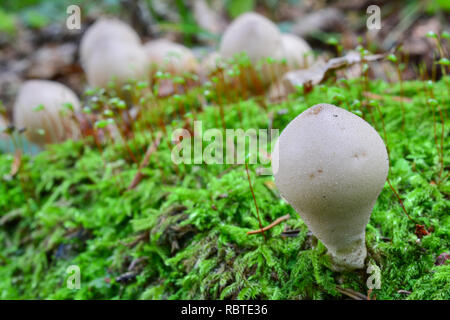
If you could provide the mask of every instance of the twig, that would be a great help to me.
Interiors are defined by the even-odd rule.
[[[373,290],[374,289],[370,288],[367,293],[367,300],[376,300],[376,294],[374,293],[373,292]],[[372,292],[373,294],[373,296],[372,297]]]
[[[345,288],[339,287],[341,286],[336,286],[336,289],[341,293],[355,300],[367,300],[367,296],[366,296],[363,294],[355,291],[351,289]]]
[[[300,232],[300,230],[296,229],[298,230],[288,230],[284,229],[286,230],[281,233],[282,238],[283,237],[297,237]]]
[[[257,230],[248,231],[247,234],[247,235],[256,234],[267,231],[268,230],[279,224],[284,221],[289,219],[291,215],[287,214],[277,219],[267,226],[261,229]]]
[[[392,185],[388,177],[387,180],[387,181],[391,189],[397,198],[401,206],[401,207],[408,218],[410,220],[416,223],[415,220],[412,219],[407,212],[402,200],[401,199],[394,187]]]
[[[411,291],[403,290],[398,290],[397,293],[402,294],[407,294],[407,295],[411,294]]]
[[[157,149],[161,141],[162,134],[159,132],[155,140],[152,144],[150,144],[142,161],[139,167],[138,172],[135,176],[133,180],[127,190],[131,190],[135,188],[140,182],[141,181],[143,176],[141,171],[144,168],[148,165],[150,158],[150,157]]]
[[[366,97],[370,99],[379,100],[385,100],[390,98],[391,99],[398,102],[403,101],[407,102],[411,102],[412,100],[412,99],[407,97],[401,96],[389,96],[385,97],[374,93],[365,91],[363,94]]]
[[[402,200],[401,199],[398,193],[397,193],[395,189],[392,185],[388,177],[387,180],[387,181],[391,189],[397,198],[404,212],[407,216],[409,220],[415,223],[415,227],[416,227],[415,233],[417,236],[417,237],[421,238],[422,236],[430,234],[430,230],[429,232],[425,227],[425,225],[421,225],[417,223],[414,219],[411,218],[407,212]]]

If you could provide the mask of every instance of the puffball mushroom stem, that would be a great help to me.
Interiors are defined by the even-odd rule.
[[[300,215],[310,230],[327,248],[333,263],[333,268],[337,271],[363,268],[367,252],[365,244],[365,229],[376,201],[385,183],[389,167],[389,162],[385,144],[374,128],[361,118],[341,108],[327,104],[318,104],[306,110],[289,123],[280,136],[272,156],[272,166],[276,184],[282,195]]]

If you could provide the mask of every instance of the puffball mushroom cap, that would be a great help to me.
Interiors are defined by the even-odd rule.
[[[282,58],[282,43],[281,34],[275,24],[260,14],[249,12],[241,15],[231,23],[225,32],[221,40],[220,47],[220,54],[225,58],[231,58],[236,54],[245,52],[253,63],[257,63],[262,59],[269,57],[276,58]]]
[[[56,82],[44,80],[28,80],[22,86],[17,97],[13,110],[14,126],[19,129],[26,128],[25,136],[32,142],[42,146],[48,143],[54,143],[61,142],[69,138],[76,139],[79,135],[79,128],[70,115],[70,111],[64,109],[64,105],[69,102],[72,106],[75,113],[81,109],[79,100],[73,91],[64,85]],[[36,108],[41,105],[45,106],[43,110],[36,111]],[[44,130],[43,135],[40,130]]]
[[[152,67],[156,66],[161,67],[165,70],[175,75],[181,75],[186,72],[197,73],[199,68],[198,62],[192,51],[188,48],[180,44],[164,39],[148,41],[144,46],[148,61]]]
[[[286,59],[289,69],[299,69],[306,68],[312,65],[313,61],[312,50],[306,41],[292,34],[282,34],[282,44],[284,52],[284,58]]]
[[[120,43],[125,46],[128,45],[140,45],[141,41],[137,33],[127,24],[117,19],[105,18],[100,19],[87,29],[81,40],[80,47],[80,59],[83,66],[88,60],[92,53],[96,51],[99,45],[104,42],[114,41]]]
[[[107,42],[105,43],[100,43],[98,48],[93,52],[87,61],[85,67],[85,71],[89,85],[97,87],[106,87],[111,80],[114,80],[116,84],[121,85],[131,79],[144,80],[148,77],[148,64],[145,52],[141,45],[129,44],[124,44],[117,42]]]
[[[366,256],[365,237],[365,229],[376,201],[385,183],[389,167],[388,156],[384,142],[374,128],[361,118],[341,108],[327,104],[318,104],[306,110],[289,123],[280,136],[272,156],[272,166],[276,184],[282,195],[300,215],[310,230],[327,247],[333,261],[335,270],[363,268]]]
[[[234,20],[226,30],[221,40],[219,53],[225,59],[233,58],[236,54],[245,53],[253,64],[256,64],[262,60],[270,57],[279,60],[283,58],[282,36],[280,32],[275,24],[260,14],[249,12],[241,15]],[[277,77],[281,75],[281,68],[271,68],[264,64],[261,79],[265,85],[272,80],[272,76]]]

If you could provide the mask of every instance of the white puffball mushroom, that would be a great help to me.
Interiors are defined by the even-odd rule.
[[[65,104],[71,104],[75,113],[81,109],[79,100],[71,89],[60,83],[44,80],[28,80],[22,86],[18,94],[13,110],[14,125],[18,129],[26,128],[25,135],[28,140],[43,147],[47,143],[55,143],[64,141],[71,138],[75,139],[79,137],[79,128],[71,116],[71,111],[65,108]]]
[[[365,229],[376,201],[385,183],[389,167],[388,156],[384,142],[374,128],[361,118],[341,108],[327,104],[318,104],[306,110],[289,123],[280,136],[272,156],[272,167],[276,184],[282,195],[299,214],[312,232],[327,248],[331,256],[334,270],[354,269],[363,268],[366,255],[365,236]]]
[[[129,45],[140,45],[141,43],[139,36],[129,25],[117,19],[105,18],[101,18],[90,27],[89,27],[83,36],[80,45],[80,59],[83,66],[85,65],[92,53],[96,51],[101,44],[105,42],[114,41],[120,43],[124,46]]]
[[[231,23],[225,32],[221,40],[220,47],[220,54],[225,58],[231,58],[236,54],[245,52],[253,63],[255,63],[262,59],[269,57],[278,58],[282,58],[282,43],[281,34],[275,24],[260,14],[249,12],[241,15]]]
[[[82,39],[80,46],[80,58],[90,86],[101,87],[106,87],[111,80],[114,80],[117,85],[121,85],[132,79],[139,80],[147,80],[148,65],[143,47],[142,47],[140,39],[136,32],[129,26],[120,20],[104,18],[99,20],[87,30]]]
[[[221,40],[219,53],[225,59],[231,58],[237,54],[246,53],[252,63],[256,65],[259,62],[270,57],[279,60],[283,58],[282,36],[276,25],[268,19],[258,13],[249,12],[241,15],[232,22],[226,30]],[[271,82],[273,77],[281,76],[279,68],[270,67],[265,64],[261,75],[261,79],[264,84]]]
[[[159,39],[155,40],[151,40],[144,45],[144,49],[146,53],[148,61],[151,67],[155,71],[159,68],[161,68],[165,71],[169,72],[174,75],[181,75],[186,72],[193,73],[197,73],[199,69],[199,65],[197,60],[192,51],[188,48],[180,44],[164,39]]]
[[[284,52],[283,56],[286,60],[289,69],[301,69],[306,68],[312,65],[313,63],[312,49],[311,48],[306,41],[292,34],[282,34],[282,44]]]
[[[92,86],[105,88],[111,80],[118,85],[122,85],[131,79],[138,80],[146,80],[148,76],[148,64],[145,52],[141,45],[131,44],[124,44],[119,42],[112,41],[108,42],[102,42],[90,56],[86,62],[84,67],[88,82]]]

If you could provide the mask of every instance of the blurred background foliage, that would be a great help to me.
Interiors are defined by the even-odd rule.
[[[71,5],[78,5],[82,10],[83,28],[88,25],[102,15],[109,14],[119,17],[129,22],[141,36],[153,38],[168,32],[176,35],[177,40],[188,46],[192,46],[199,43],[217,44],[220,39],[220,32],[211,32],[210,28],[199,25],[199,19],[196,15],[196,1],[178,0],[101,0],[97,1],[81,0],[61,0],[57,1],[49,0],[3,0],[0,9],[0,44],[12,41],[19,33],[20,28],[28,28],[32,30],[39,30],[56,26],[62,26],[67,17],[66,8]],[[306,0],[205,0],[210,10],[220,18],[222,25],[248,11],[256,11],[265,15],[276,23],[283,32],[291,32],[296,23],[302,18],[304,13],[324,9],[334,6],[344,10],[349,21],[341,22],[341,24],[351,23],[349,29],[365,29],[365,8],[371,4],[377,4],[383,7],[382,14],[384,20],[390,21],[395,20],[394,25],[407,24],[417,12],[432,16],[441,16],[440,21],[446,21],[450,10],[450,1],[446,0],[372,1],[357,1],[353,0],[344,2],[325,0],[318,1]],[[336,30],[330,30],[326,33],[318,32],[309,35],[309,41],[313,41],[312,46],[325,46],[330,36],[340,40],[342,32],[336,24]],[[392,25],[388,24],[386,28],[394,30]],[[211,18],[205,18],[207,24]],[[392,19],[393,14],[399,18]]]
[[[119,14],[130,7],[130,3],[138,5],[141,10],[146,9],[157,22],[179,22],[178,30],[187,34],[198,33],[202,32],[193,17],[192,6],[195,1],[177,0],[101,0],[97,1],[81,0],[61,0],[57,1],[51,0],[2,0],[0,11],[0,32],[12,33],[16,30],[18,21],[31,28],[39,28],[62,21],[66,18],[66,8],[70,5],[78,5],[89,14],[93,12],[97,14],[102,13]],[[269,13],[273,12],[282,5],[293,6],[311,2],[312,1],[298,0],[209,0],[208,3],[213,6],[224,10],[230,20],[245,12],[259,8]],[[424,4],[428,14],[435,14],[439,12],[450,12],[450,0],[410,0],[408,1],[390,1],[386,4],[391,5],[396,2],[401,3],[405,6],[420,3]],[[315,6],[325,7],[335,1],[316,1]],[[372,1],[376,4],[385,1]]]

